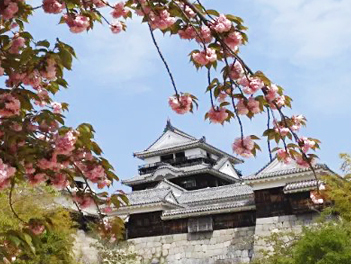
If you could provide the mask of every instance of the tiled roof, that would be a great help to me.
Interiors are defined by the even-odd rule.
[[[199,215],[205,213],[221,213],[224,211],[231,211],[250,210],[254,210],[255,206],[254,200],[252,196],[251,198],[241,200],[237,200],[224,203],[218,203],[206,205],[202,205],[192,206],[184,208],[169,210],[163,211],[162,218],[164,219],[178,217],[176,218],[185,217],[191,215]]]
[[[164,201],[164,199],[171,190],[169,189],[171,188],[162,188],[164,189],[158,188],[160,189],[149,189],[138,191],[133,191],[132,193],[128,194],[127,195],[127,196],[129,200],[129,205],[133,206],[134,205],[139,205],[153,203],[160,202]]]
[[[309,168],[301,168],[295,167],[297,168],[292,168],[284,170],[281,170],[264,173],[260,173],[246,177],[243,179],[248,181],[252,180],[256,180],[274,177],[287,175],[301,173],[308,172],[312,170]],[[313,167],[316,169],[320,169],[329,170],[329,168],[324,164],[317,164]]]
[[[138,175],[132,178],[128,179],[122,181],[123,184],[127,184],[135,182],[144,181],[151,181],[153,180],[153,176],[158,172],[163,169],[169,169],[171,172],[181,174],[193,172],[207,168],[211,167],[210,166],[209,164],[198,164],[191,166],[184,167],[178,168],[166,163],[165,164],[158,167],[154,172],[146,174],[140,175]]]
[[[192,191],[188,191],[183,193],[178,199],[180,204],[189,204],[209,202],[214,200],[218,200],[222,199],[239,197],[252,195],[253,191],[251,187],[245,184],[238,183],[236,184],[232,184],[223,186],[208,188]]]
[[[289,183],[283,188],[284,193],[291,193],[300,191],[316,189],[317,185],[317,181],[315,180],[304,180],[306,181],[301,181]],[[318,184],[321,184],[320,180],[319,182],[318,180]]]
[[[214,169],[208,164],[200,164],[178,168],[173,166],[169,164],[166,164],[159,167],[152,173],[142,175],[138,175],[130,179],[123,180],[122,183],[128,185],[133,185],[148,182],[157,181],[159,176],[169,176],[166,178],[173,178],[186,176],[195,174],[200,173],[210,173],[215,175],[221,178],[228,180],[232,182],[236,182],[238,180],[232,176],[219,171]],[[164,174],[160,172],[163,169],[168,169],[171,173]]]

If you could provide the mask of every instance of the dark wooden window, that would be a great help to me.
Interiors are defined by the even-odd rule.
[[[257,217],[267,217],[292,214],[292,209],[288,199],[287,195],[285,195],[283,191],[283,187],[278,187],[280,188],[275,188],[255,191],[255,198],[257,214]]]
[[[168,162],[173,161],[174,157],[173,159],[173,154],[167,154],[169,155],[165,155],[161,156],[161,162]]]
[[[175,154],[176,159],[185,159],[185,152],[179,152]]]

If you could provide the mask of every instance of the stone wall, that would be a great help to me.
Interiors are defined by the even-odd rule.
[[[313,220],[318,216],[314,212],[309,214],[280,216],[264,218],[257,218],[256,223],[254,243],[254,247],[253,249],[255,257],[259,257],[262,249],[266,250],[270,250],[270,245],[267,245],[266,238],[273,232],[288,232],[292,231],[297,233],[301,232],[303,226],[307,226],[312,224]]]
[[[128,240],[129,246],[133,248],[143,259],[142,263],[162,264],[163,263],[198,264],[211,264],[248,263],[252,255],[255,227],[240,228],[217,230],[208,233],[180,234],[132,239]]]
[[[256,226],[218,230],[212,232],[202,233],[190,233],[159,236],[130,239],[124,243],[119,245],[120,248],[130,252],[135,252],[142,260],[136,263],[145,264],[220,264],[243,263],[249,263],[253,257],[259,257],[260,250],[269,248],[264,238],[268,236],[273,232],[283,231],[295,231],[300,232],[303,226],[307,226],[311,224],[316,216],[315,214],[298,215],[294,215],[263,218],[256,219]],[[90,244],[96,241],[88,237],[80,230],[77,235],[76,253],[83,259],[82,263],[87,264],[97,264],[97,251]]]

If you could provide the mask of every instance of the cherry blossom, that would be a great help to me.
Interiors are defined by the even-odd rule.
[[[125,17],[128,13],[128,12],[125,8],[124,2],[120,2],[116,4],[115,4],[111,13],[112,17],[118,19],[116,18]]]
[[[232,50],[234,51],[234,52],[238,50],[238,46],[242,45],[242,40],[243,40],[242,36],[239,32],[235,31],[230,33],[229,33],[227,37],[224,40],[225,44]]]
[[[113,21],[115,22],[111,23],[110,28],[112,32],[112,33],[116,34],[120,33],[123,29],[123,26],[121,22],[119,21]]]
[[[3,161],[0,157],[0,191],[9,186],[11,178],[13,177],[16,172],[16,168],[13,167],[3,162]]]
[[[52,109],[53,107],[53,112],[59,114],[62,112],[62,104],[57,102],[52,102],[51,105]]]
[[[271,84],[271,85],[267,87],[267,89],[266,96],[265,96],[268,102],[270,102],[274,100],[276,98],[278,90],[279,90],[278,86],[274,84]]]
[[[228,115],[226,108],[222,107],[218,107],[218,108],[211,107],[211,108],[208,112],[208,117],[212,124],[213,123],[218,123],[223,124],[223,122],[227,119]]]
[[[200,36],[197,35],[196,37],[196,41],[202,43],[210,43],[212,41],[213,37],[210,28],[204,25],[202,25],[199,34]]]
[[[228,32],[232,27],[232,23],[231,21],[227,19],[225,15],[221,14],[219,17],[215,18],[213,23],[211,27],[214,30],[219,33]]]
[[[170,13],[166,10],[162,10],[157,13],[157,14],[151,11],[149,15],[149,22],[152,29],[157,29],[164,30],[170,27],[174,24],[176,20],[175,18],[170,16]]]
[[[0,108],[0,116],[3,117],[10,117],[15,115],[19,115],[21,105],[19,100],[9,93],[2,93],[4,94],[0,94],[0,103],[4,105],[4,107],[2,108]]]
[[[38,173],[34,175],[29,175],[28,178],[29,183],[33,186],[39,185],[41,183],[45,182],[47,179],[47,177],[45,173]]]
[[[51,178],[51,183],[56,189],[61,190],[65,188],[69,185],[69,182],[66,176],[62,173],[57,173],[52,180]]]
[[[256,114],[261,112],[261,110],[259,106],[259,102],[252,97],[250,97],[247,102],[246,104],[244,100],[245,99],[239,99],[239,100],[236,106],[239,115],[247,115],[250,111],[252,114]]]
[[[299,143],[301,146],[302,150],[304,153],[308,152],[310,148],[314,148],[315,144],[315,141],[310,140],[306,137],[302,137],[299,139]]]
[[[173,96],[169,98],[169,105],[171,106],[172,110],[179,114],[184,114],[188,112],[192,109],[192,100],[191,96],[187,95],[182,95],[177,98],[177,96]]]
[[[5,0],[4,2],[5,8],[0,11],[0,15],[1,14],[3,19],[8,20],[8,19],[12,19],[14,16],[18,11],[19,10],[18,5],[16,2],[17,1],[13,1]]]
[[[75,195],[73,198],[73,200],[79,204],[80,208],[85,209],[93,205],[94,204],[94,200],[93,199],[90,195],[86,194],[84,195]]]
[[[45,70],[41,71],[41,75],[42,77],[47,79],[48,80],[55,80],[56,78],[56,64],[55,60],[51,58],[47,58],[46,61],[46,65]]]
[[[260,78],[256,77],[252,77],[248,78],[245,76],[244,76],[239,80],[239,84],[243,86],[244,86],[243,90],[245,94],[247,94],[251,95],[255,93],[264,87],[264,83],[263,82]]]
[[[18,54],[21,48],[25,46],[25,40],[24,38],[19,36],[20,35],[15,35],[11,42],[11,46],[9,50],[10,53],[14,54]]]
[[[250,136],[248,136],[243,138],[236,138],[232,146],[233,150],[235,153],[244,157],[247,158],[253,157],[252,149],[253,151],[254,147],[254,143]]]
[[[43,7],[44,12],[48,13],[55,14],[61,13],[65,6],[64,2],[62,2],[55,0],[43,0],[43,4],[42,9]]]
[[[292,160],[290,156],[286,151],[285,149],[278,149],[277,151],[277,155],[278,159],[286,164],[289,164]]]
[[[30,73],[29,73],[22,79],[23,84],[33,86],[31,87],[36,88],[40,86],[41,80],[41,76],[38,70],[35,70]]]
[[[187,26],[186,28],[182,29],[181,28],[178,32],[178,36],[179,34],[180,38],[184,39],[188,39],[189,40],[194,39],[197,35],[196,31],[195,30],[192,26]]]
[[[242,66],[238,61],[234,61],[236,62],[230,65],[228,70],[229,72],[229,76],[232,80],[236,80],[240,78],[244,75],[244,71]]]
[[[215,50],[211,48],[207,48],[206,50],[199,52],[194,52],[192,55],[193,60],[197,63],[203,66],[216,61],[217,59],[216,51]]]
[[[77,133],[76,131],[70,130],[62,136],[60,135],[57,136],[55,142],[56,147],[55,152],[58,154],[68,155],[69,154],[74,150],[77,137],[76,138]]]
[[[29,228],[33,234],[37,236],[42,234],[45,230],[45,226],[44,225],[36,224],[31,224],[29,227]]]
[[[90,18],[86,16],[82,15],[76,15],[76,16],[72,14],[66,14],[63,16],[66,22],[66,23],[69,27],[71,32],[74,33],[80,33],[86,30],[90,27]]]

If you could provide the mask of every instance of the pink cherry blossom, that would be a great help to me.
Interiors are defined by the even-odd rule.
[[[4,94],[0,94],[0,104],[4,104],[3,108],[0,108],[0,117],[9,117],[20,114],[20,101],[14,97],[14,96],[9,93],[2,93]]]
[[[247,115],[249,112],[249,110],[246,104],[245,104],[243,99],[239,99],[237,105],[236,103],[237,113],[240,115]]]
[[[178,33],[181,39],[186,39],[190,40],[195,38],[197,34],[196,33],[195,29],[191,26],[187,26],[186,28],[182,29],[179,30]]]
[[[99,0],[92,0],[93,4],[98,8],[100,8],[105,6],[107,5],[103,2],[105,1]]]
[[[192,107],[192,100],[191,96],[187,95],[182,95],[178,98],[175,96],[170,97],[169,100],[169,105],[171,106],[172,110],[179,114],[184,114],[190,111]]]
[[[31,87],[35,88],[39,87],[41,82],[41,78],[40,73],[36,70],[33,71],[33,72],[26,74],[26,76],[22,79],[23,84],[33,86]]]
[[[315,145],[315,141],[313,141],[309,139],[306,137],[301,137],[299,140],[299,144],[303,145],[301,147],[303,152],[305,153],[309,151],[309,149],[314,147]]]
[[[196,52],[192,53],[192,57],[195,62],[199,64],[204,66],[217,60],[217,55],[215,50],[211,48],[206,48],[206,50],[200,52]]]
[[[222,91],[221,91],[218,96],[218,98],[217,98],[219,102],[224,102],[228,95],[226,92]]]
[[[18,132],[22,131],[22,125],[18,123],[14,123],[11,127],[14,131]]]
[[[248,137],[234,139],[235,140],[232,146],[233,150],[236,154],[240,155],[246,158],[253,157],[253,155],[252,151],[254,148],[254,143],[250,136],[246,136]]]
[[[43,225],[37,224],[33,224],[29,226],[30,231],[31,230],[33,234],[39,236],[37,235],[41,235],[45,230],[45,226]]]
[[[248,100],[247,106],[251,113],[256,114],[261,112],[261,110],[259,106],[259,101],[256,100],[252,97],[251,96]]]
[[[116,4],[115,4],[113,8],[113,11],[111,13],[112,17],[116,19],[121,17],[125,17],[128,13],[128,10],[125,9],[125,5],[124,2],[120,2]]]
[[[149,22],[152,29],[157,29],[164,30],[170,27],[176,22],[176,18],[170,16],[170,13],[166,10],[161,10],[157,14],[151,11],[149,15]]]
[[[211,109],[207,112],[209,120],[213,123],[218,123],[223,124],[223,122],[227,119],[228,115],[226,108],[222,107],[218,107],[218,108],[211,107]]]
[[[3,162],[3,161],[0,157],[0,191],[9,186],[11,179],[14,175],[16,172],[16,168],[13,167]]]
[[[298,166],[298,167],[305,168],[309,168],[309,163],[306,161],[300,156],[296,158],[295,157],[295,161]]]
[[[276,98],[278,90],[279,90],[277,86],[278,85],[272,84],[271,85],[267,87],[267,89],[266,98],[268,102],[271,102]]]
[[[295,132],[299,131],[299,130],[301,127],[304,121],[305,123],[306,119],[304,116],[300,115],[293,115],[291,118],[292,122],[293,120],[293,126],[292,124],[291,129]]]
[[[244,93],[249,94],[249,95],[253,94],[264,87],[264,83],[263,82],[260,78],[256,77],[250,77],[249,80],[246,76],[242,76],[238,83],[245,87],[243,89]]]
[[[286,164],[289,164],[292,160],[290,156],[286,151],[285,149],[278,149],[277,151],[277,155],[278,159]]]
[[[19,9],[17,4],[16,1],[4,1],[5,8],[1,10],[0,9],[0,14],[1,14],[3,19],[8,20],[8,19],[12,19],[16,13],[17,13]]]
[[[211,27],[214,30],[219,33],[228,32],[232,27],[232,23],[231,21],[227,19],[225,15],[221,14],[219,17],[215,18],[213,23]]]
[[[34,175],[29,175],[28,177],[28,181],[30,185],[35,186],[40,184],[41,183],[45,182],[47,179],[47,178],[46,174],[42,173],[38,173]]]
[[[213,37],[210,28],[204,25],[200,28],[199,33],[200,36],[197,35],[196,37],[196,41],[200,43],[210,43],[212,41]]]
[[[17,35],[15,35],[11,42],[11,46],[9,50],[9,53],[14,54],[18,54],[21,48],[25,46],[25,40],[24,38]]]
[[[43,0],[43,8],[44,12],[48,13],[55,14],[61,13],[65,6],[64,2],[61,2],[57,0]]]
[[[66,14],[63,16],[66,23],[69,27],[71,32],[74,33],[80,33],[86,30],[90,27],[90,18],[86,16],[82,15],[78,15],[74,16],[71,14]]]
[[[113,21],[115,22],[111,23],[110,28],[112,32],[112,33],[116,34],[120,33],[123,29],[123,26],[121,22],[119,21]]]
[[[57,102],[52,102],[51,105],[52,109],[53,107],[53,112],[57,114],[60,114],[62,111],[62,104]]]
[[[244,70],[241,64],[237,61],[234,61],[236,62],[230,65],[228,70],[229,74],[228,73],[229,77],[233,80],[236,80],[240,78],[244,75]]]
[[[243,40],[242,36],[240,32],[235,31],[230,33],[229,33],[227,37],[224,39],[224,43],[233,51],[236,52],[238,50],[238,46],[242,45],[242,40]]]
[[[55,80],[56,78],[56,63],[54,59],[50,58],[49,57],[46,61],[47,66],[46,64],[45,70],[41,71],[41,73],[42,77],[47,79],[48,80]]]
[[[89,195],[79,195],[81,196],[76,195],[74,197],[73,195],[73,200],[78,203],[79,206],[83,209],[87,208],[94,204],[94,202],[93,198]]]
[[[105,188],[103,187],[107,187],[111,185],[111,181],[107,179],[100,181],[97,183],[97,187],[100,189]]]
[[[77,132],[75,131],[71,130],[69,131],[63,135],[58,135],[55,140],[55,146],[56,144],[55,153],[60,154],[67,155],[71,153],[75,148],[75,144],[77,140],[77,136],[76,138]]]
[[[112,208],[109,206],[104,208],[101,210],[105,213],[111,213],[112,212]]]
[[[62,173],[57,173],[52,180],[51,178],[51,183],[55,188],[59,190],[63,190],[65,188],[69,185],[69,182],[66,176]]]

